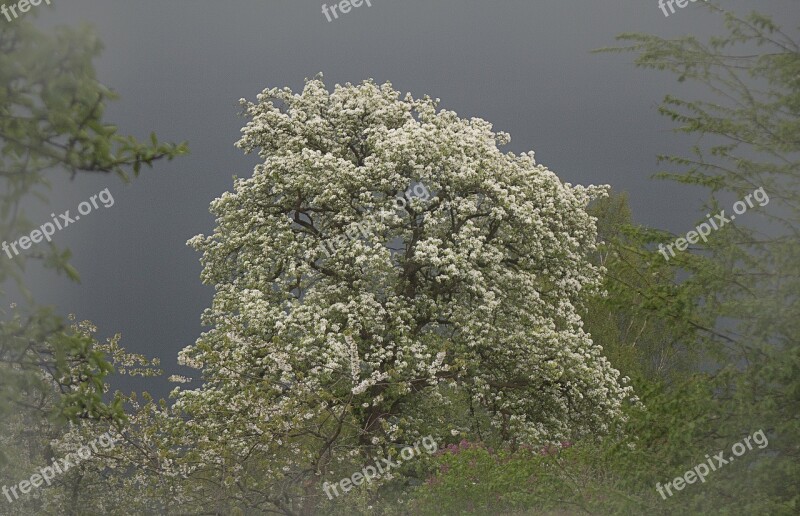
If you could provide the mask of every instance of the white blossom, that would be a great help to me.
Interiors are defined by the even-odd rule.
[[[260,157],[251,177],[236,179],[232,188],[210,204],[217,223],[213,235],[193,237],[188,244],[202,252],[202,280],[217,290],[202,322],[212,328],[180,353],[180,363],[201,369],[205,383],[198,389],[177,391],[178,407],[191,418],[209,422],[214,445],[201,446],[203,460],[226,459],[231,448],[244,449],[258,438],[259,450],[275,465],[258,482],[280,481],[284,472],[305,470],[330,436],[332,463],[359,454],[359,446],[395,443],[422,431],[426,416],[415,411],[421,400],[439,400],[444,389],[471,395],[473,403],[489,413],[493,428],[522,442],[553,441],[606,431],[631,395],[631,388],[620,384],[618,374],[585,331],[578,312],[587,296],[598,289],[602,271],[587,259],[596,245],[596,221],[585,212],[588,201],[605,194],[606,187],[571,186],[534,160],[534,153],[516,154],[499,149],[511,139],[479,118],[462,119],[430,98],[403,97],[388,84],[337,85],[331,93],[315,78],[299,93],[277,88],[265,90],[254,103],[241,101],[248,120],[237,146]],[[423,185],[432,195],[398,205],[396,199],[414,185]],[[441,436],[452,428],[442,421]],[[397,414],[398,407],[410,407],[407,413]]]

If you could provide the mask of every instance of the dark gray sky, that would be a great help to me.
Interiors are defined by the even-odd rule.
[[[250,176],[254,160],[233,147],[244,120],[238,117],[238,98],[253,99],[264,87],[302,87],[303,79],[322,71],[329,85],[372,78],[379,82],[390,81],[400,91],[442,98],[442,106],[466,117],[479,116],[512,135],[511,151],[536,150],[537,160],[571,183],[610,183],[617,191],[628,191],[637,222],[684,233],[701,217],[702,192],[651,179],[659,153],[683,153],[691,141],[670,133],[670,122],[656,114],[656,105],[666,92],[692,96],[691,87],[678,84],[672,75],[635,69],[632,55],[589,54],[591,49],[614,45],[614,36],[627,30],[669,36],[693,34],[701,38],[719,32],[720,22],[694,3],[665,19],[655,0],[374,0],[329,23],[321,12],[322,0],[53,0],[54,9],[39,7],[38,25],[91,24],[107,47],[97,63],[99,78],[122,95],[106,114],[122,131],[145,139],[153,129],[163,141],[190,141],[191,155],[170,163],[161,163],[126,187],[115,177],[78,177],[74,182],[56,180],[50,211],[74,210],[80,203],[108,186],[117,203],[111,208],[98,210],[57,235],[56,243],[71,248],[83,281],[79,286],[36,269],[30,283],[38,301],[55,304],[60,312],[96,322],[102,336],[121,332],[128,350],[161,357],[168,374],[187,374],[176,366],[176,353],[201,334],[200,313],[210,305],[213,289],[199,283],[199,255],[184,244],[192,236],[213,231],[213,217],[207,212],[210,201],[232,187],[232,175]],[[725,1],[724,5],[740,13],[756,8],[787,24],[797,23],[798,0]],[[164,396],[168,383],[151,381],[134,385]]]

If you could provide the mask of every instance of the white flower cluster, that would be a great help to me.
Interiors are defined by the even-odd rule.
[[[601,271],[587,260],[596,243],[595,220],[585,212],[588,201],[604,193],[606,188],[571,186],[534,160],[533,152],[518,155],[498,149],[510,140],[481,118],[461,119],[454,112],[438,109],[436,99],[403,97],[388,84],[337,85],[331,93],[315,78],[298,95],[287,89],[266,89],[255,103],[242,102],[249,121],[237,146],[261,157],[251,178],[235,180],[234,189],[211,203],[218,223],[213,235],[193,237],[189,244],[203,252],[203,280],[217,288],[213,304],[203,319],[212,329],[180,354],[182,363],[202,366],[204,387],[179,393],[179,406],[196,417],[218,413],[230,415],[229,425],[214,438],[246,444],[257,428],[273,458],[293,469],[319,455],[314,452],[291,453],[270,444],[281,435],[293,443],[325,445],[329,437],[342,440],[361,433],[363,443],[388,443],[403,435],[419,435],[421,420],[397,412],[420,397],[435,397],[441,383],[470,392],[502,434],[530,441],[554,440],[607,430],[631,392],[582,328],[578,311],[587,293],[598,288]],[[413,198],[400,210],[394,199],[415,184],[431,191],[430,199]],[[329,446],[322,454],[343,454],[353,448]],[[287,473],[275,466],[276,479]]]

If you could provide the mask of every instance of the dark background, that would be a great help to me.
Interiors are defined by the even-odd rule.
[[[98,210],[56,235],[57,244],[71,248],[83,283],[78,285],[37,268],[29,270],[30,285],[38,301],[98,324],[100,337],[123,333],[122,345],[135,352],[160,357],[167,374],[195,374],[176,365],[176,353],[200,336],[200,314],[210,304],[214,288],[200,284],[199,255],[184,244],[194,235],[211,233],[214,221],[207,209],[210,201],[232,187],[232,175],[250,176],[255,160],[233,147],[245,119],[238,117],[238,98],[253,99],[263,88],[288,86],[297,91],[305,79],[323,71],[327,85],[365,80],[390,81],[399,91],[442,98],[442,106],[464,117],[480,116],[512,135],[511,151],[536,151],[537,160],[571,183],[610,184],[616,191],[628,191],[636,222],[681,233],[695,227],[705,192],[650,178],[657,171],[656,154],[683,153],[693,141],[671,132],[672,124],[656,112],[657,102],[668,92],[690,97],[696,93],[669,74],[635,69],[632,55],[590,54],[591,49],[614,45],[617,33],[633,31],[672,37],[691,33],[701,39],[720,31],[720,19],[694,3],[666,18],[653,0],[374,0],[329,23],[321,12],[321,0],[115,0],[53,0],[53,8],[35,7],[39,26],[90,24],[107,47],[97,63],[99,78],[123,97],[107,111],[107,119],[119,125],[121,133],[147,138],[152,129],[164,141],[189,141],[191,154],[170,163],[160,163],[126,186],[116,177],[82,175],[73,181],[54,171],[51,207],[30,206],[31,220],[46,222],[50,212],[76,211],[77,205],[108,186],[116,202],[112,208]],[[778,23],[797,23],[798,0],[726,1],[724,6],[740,13],[754,9],[773,15]],[[120,381],[119,386],[165,395],[171,386],[165,380]]]

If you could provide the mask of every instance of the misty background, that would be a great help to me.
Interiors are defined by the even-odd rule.
[[[635,222],[682,234],[704,217],[699,210],[707,192],[655,179],[657,154],[685,153],[694,140],[670,132],[674,125],[655,111],[666,92],[691,98],[699,93],[668,74],[635,69],[632,54],[590,54],[592,49],[614,45],[617,33],[644,32],[669,37],[693,34],[702,40],[720,31],[720,20],[695,3],[665,18],[655,0],[499,0],[373,0],[328,23],[319,0],[136,0],[53,0],[53,7],[34,7],[38,27],[90,25],[106,47],[96,64],[99,79],[122,96],[107,109],[106,120],[119,126],[120,133],[147,139],[154,130],[162,141],[189,141],[190,156],[159,163],[126,186],[118,177],[82,174],[72,182],[67,175],[54,170],[50,206],[26,206],[31,221],[48,222],[50,212],[77,211],[78,204],[108,187],[116,202],[112,208],[101,207],[54,236],[57,245],[70,248],[83,283],[76,284],[34,266],[28,272],[28,285],[39,303],[54,305],[59,313],[95,322],[100,340],[119,332],[128,351],[161,358],[165,373],[195,376],[197,372],[177,366],[176,354],[201,334],[200,313],[211,304],[213,287],[200,284],[200,255],[185,245],[189,237],[213,232],[214,220],[207,210],[210,202],[232,187],[232,176],[249,177],[256,160],[233,147],[245,119],[239,117],[238,98],[252,99],[266,87],[302,88],[304,79],[322,72],[327,86],[372,78],[379,83],[390,81],[399,91],[441,98],[441,106],[465,117],[482,117],[513,137],[507,149],[516,152],[535,150],[537,161],[554,171],[564,182],[611,185],[616,192],[628,192]],[[798,0],[726,1],[723,6],[741,14],[754,9],[773,15],[778,23],[796,23]],[[114,386],[166,396],[173,385],[162,379],[123,379]]]

